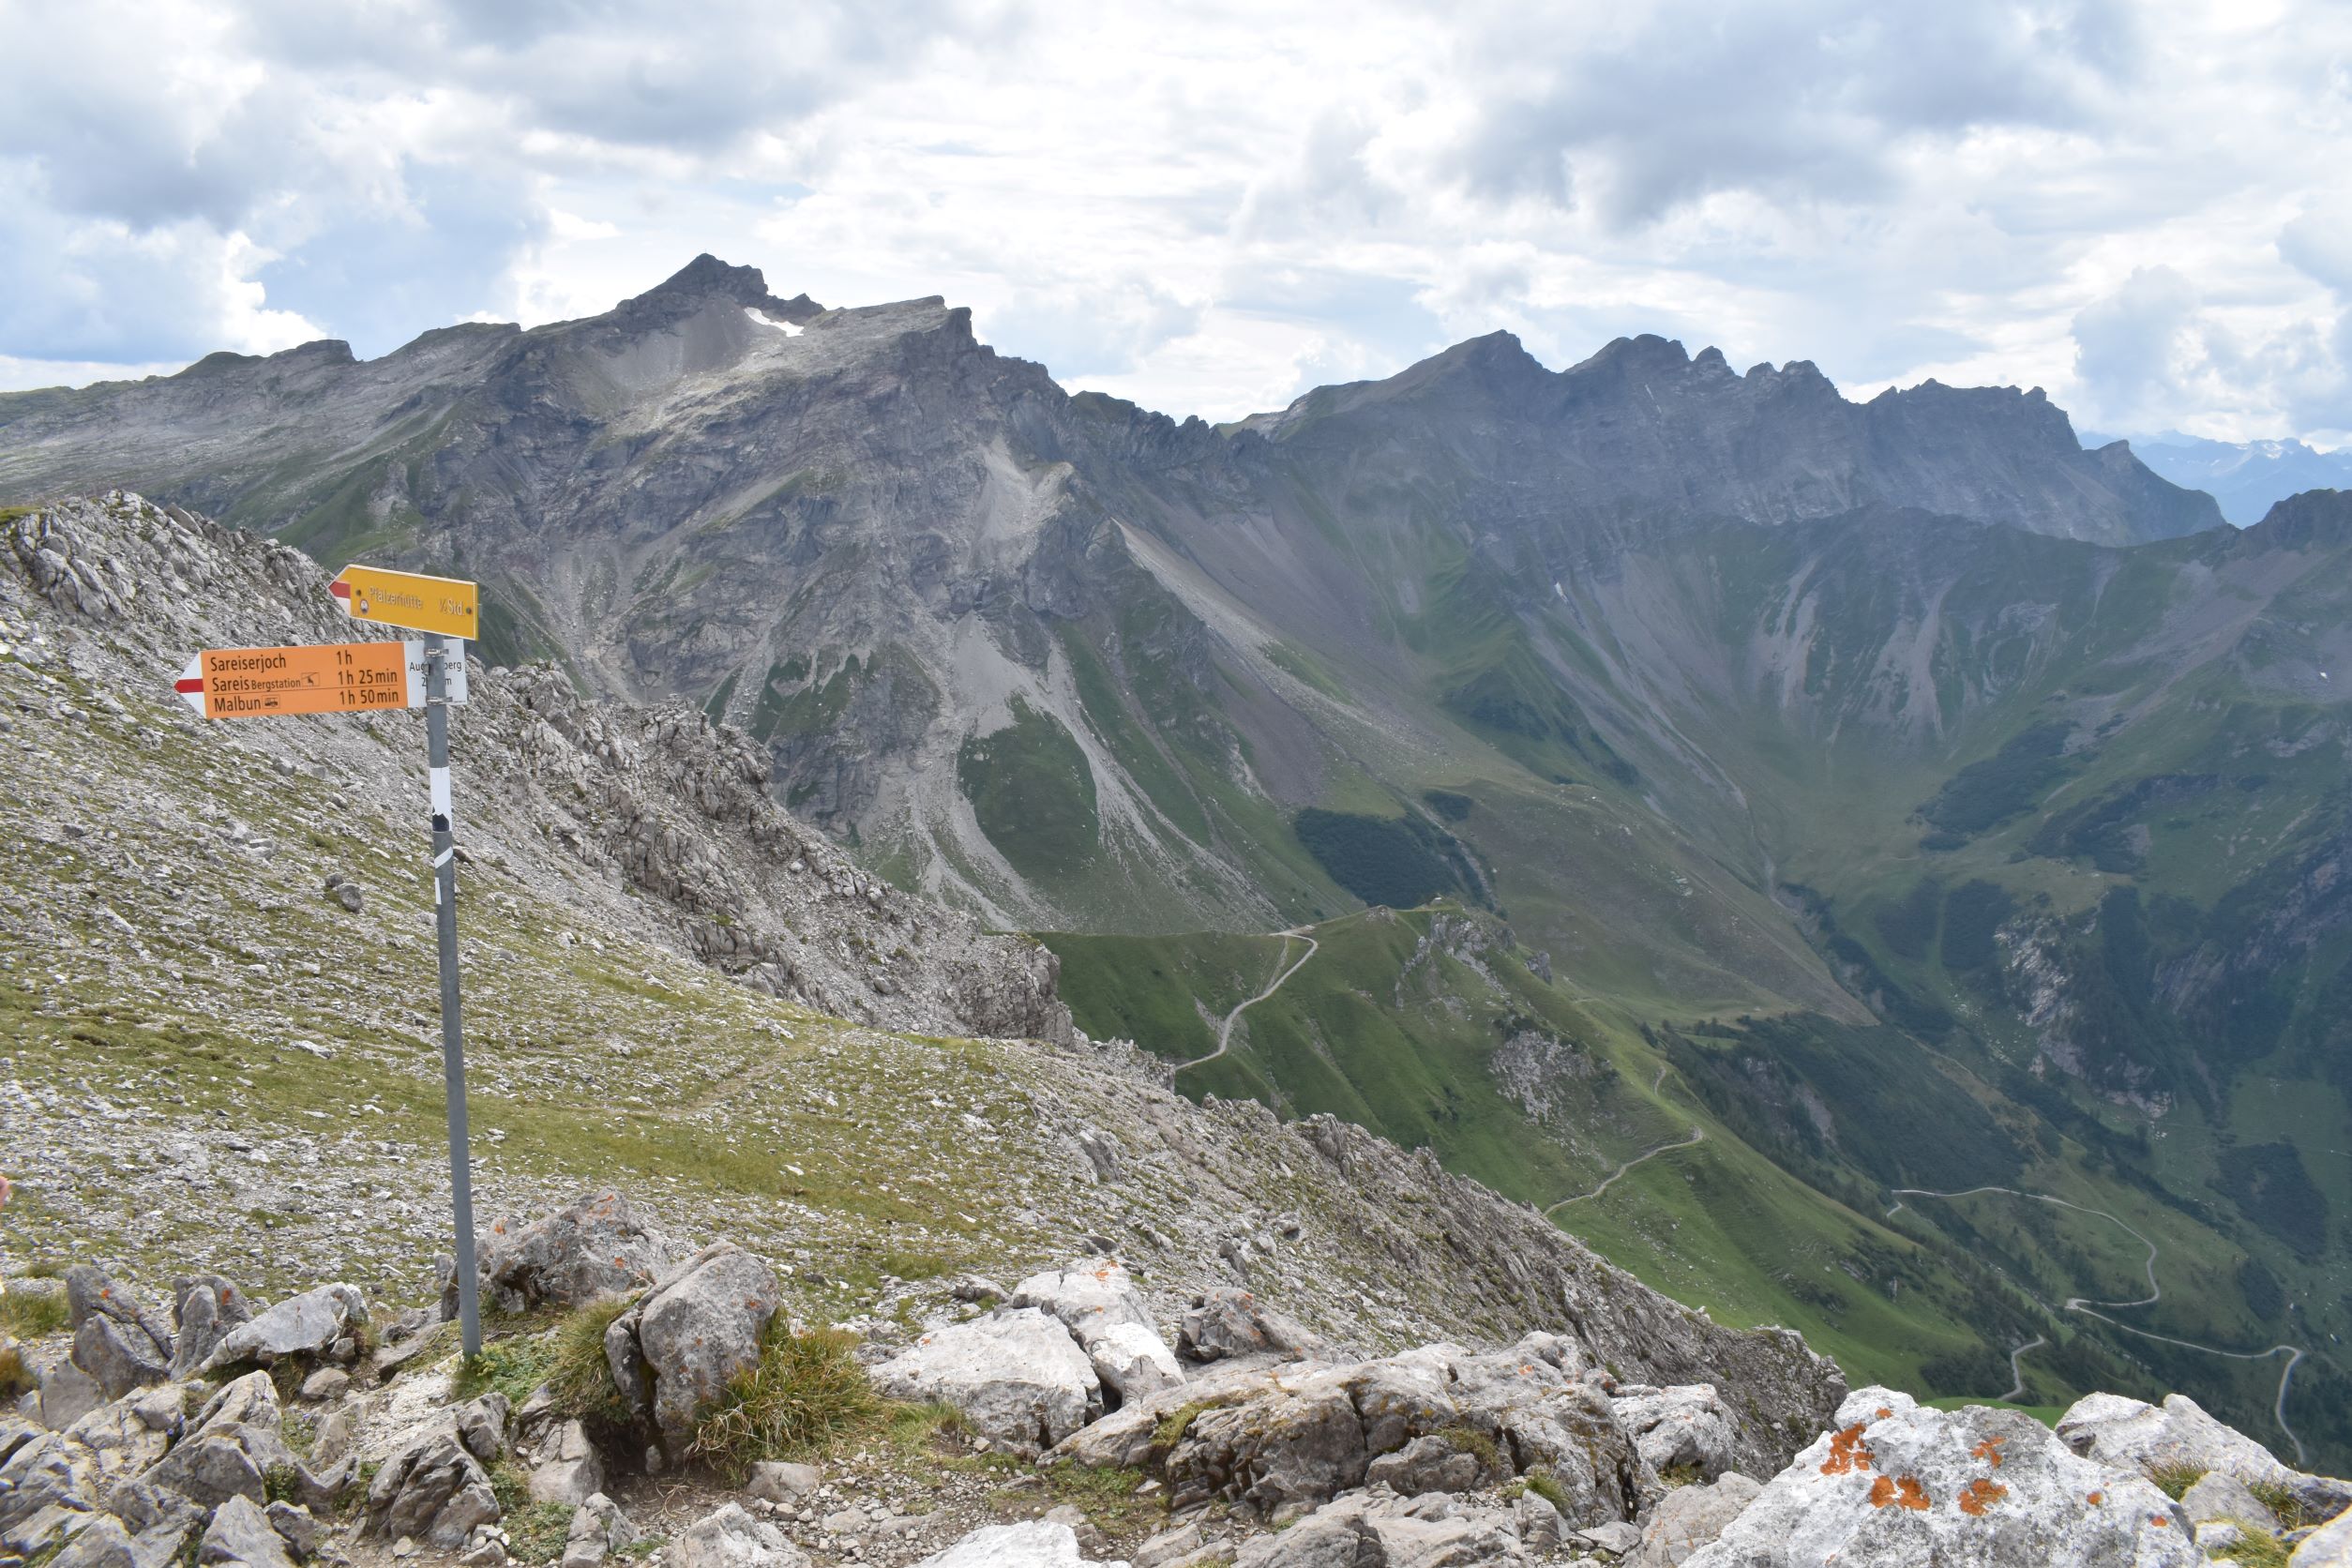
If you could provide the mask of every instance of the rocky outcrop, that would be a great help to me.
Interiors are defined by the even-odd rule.
[[[976,1432],[1017,1453],[1035,1454],[1063,1442],[1102,1412],[1101,1386],[1091,1359],[1060,1320],[1034,1307],[993,1311],[982,1318],[924,1334],[912,1348],[874,1368],[874,1385],[887,1396],[919,1402],[944,1402],[957,1408]]]
[[[1480,1355],[1443,1344],[1369,1362],[1339,1364],[1306,1363],[1212,1371],[1105,1417],[1063,1444],[1055,1455],[1081,1463],[1150,1469],[1164,1478],[1176,1507],[1220,1499],[1270,1519],[1291,1519],[1372,1480],[1376,1462],[1391,1483],[1488,1485],[1539,1470],[1548,1476],[1573,1525],[1631,1518],[1664,1487],[1637,1452],[1598,1382],[1585,1379],[1573,1344],[1553,1336],[1533,1336],[1503,1351]]]
[[[1058,1320],[1087,1354],[1109,1403],[1143,1397],[1184,1381],[1181,1367],[1153,1322],[1149,1307],[1124,1267],[1114,1260],[1093,1259],[1024,1279],[1015,1289],[1009,1304],[1013,1308],[1034,1307]]]
[[[665,1560],[678,1568],[805,1568],[808,1559],[774,1526],[754,1519],[737,1503],[730,1502],[686,1528],[665,1550]]]
[[[691,1438],[699,1417],[724,1395],[731,1380],[758,1365],[767,1327],[781,1304],[776,1283],[766,1263],[731,1243],[719,1242],[702,1249],[610,1324],[604,1349],[614,1382],[632,1412],[674,1444]]]
[[[586,1195],[558,1213],[529,1222],[510,1217],[497,1221],[475,1238],[480,1301],[501,1311],[518,1314],[542,1307],[570,1308],[602,1296],[646,1289],[671,1265],[673,1248],[668,1239],[649,1226],[623,1195],[610,1189]],[[441,1306],[445,1319],[458,1316],[455,1277],[444,1284]]]
[[[270,1366],[286,1358],[322,1357],[341,1347],[340,1359],[350,1360],[368,1326],[368,1312],[361,1292],[346,1283],[321,1286],[273,1305],[223,1333],[199,1369],[205,1372],[249,1363]]]
[[[1710,1484],[1681,1486],[1666,1492],[1643,1528],[1639,1550],[1632,1560],[1633,1568],[1681,1568],[1703,1547],[1712,1543],[1761,1494],[1762,1485],[1744,1475],[1730,1470]]]
[[[1837,1412],[1838,1427],[1805,1449],[1710,1544],[1686,1559],[1687,1568],[1793,1568],[1833,1560],[1858,1562],[1931,1561],[1952,1568],[2039,1568],[2052,1564],[2133,1564],[2137,1568],[2194,1568],[2203,1561],[2190,1522],[2178,1505],[2143,1477],[2078,1456],[2044,1426],[2017,1411],[1978,1406],[1949,1413],[1920,1406],[1907,1395],[1875,1387],[1857,1391]]]
[[[2057,1435],[2073,1451],[2103,1465],[2149,1476],[2159,1471],[2226,1476],[2243,1485],[2282,1487],[2315,1517],[2331,1517],[2352,1506],[2352,1482],[2293,1470],[2253,1440],[2217,1421],[2188,1396],[2173,1393],[2159,1406],[2103,1392],[2084,1396],[2060,1416]]]

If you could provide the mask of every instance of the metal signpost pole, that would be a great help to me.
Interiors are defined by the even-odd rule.
[[[452,651],[439,633],[428,633],[424,639],[428,682],[426,707],[436,915],[447,1116],[456,1245],[456,1277],[463,1353],[470,1359],[480,1352],[475,1233],[471,1204],[469,1138],[460,1016],[452,803],[449,762],[446,661]],[[461,641],[456,644],[456,657],[463,657]]]

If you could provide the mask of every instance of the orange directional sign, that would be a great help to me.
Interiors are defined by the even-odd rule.
[[[184,699],[208,718],[349,712],[404,708],[411,705],[410,644],[389,641],[340,644],[205,650],[191,659],[174,686]]]
[[[478,586],[472,581],[393,571],[354,565],[345,567],[330,585],[330,592],[353,618],[473,641],[478,636]]]

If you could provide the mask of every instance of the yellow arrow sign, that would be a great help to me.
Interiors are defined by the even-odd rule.
[[[345,567],[329,587],[349,615],[355,619],[475,641],[478,636],[478,588],[473,581],[386,570],[354,565]]]

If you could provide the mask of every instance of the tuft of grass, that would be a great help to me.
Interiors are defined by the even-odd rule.
[[[631,1298],[616,1295],[594,1301],[568,1313],[550,1337],[544,1378],[558,1412],[565,1417],[624,1426],[629,1420],[629,1408],[612,1379],[604,1346],[605,1331],[631,1304]]]
[[[805,1457],[829,1448],[837,1440],[872,1428],[885,1418],[886,1407],[855,1357],[856,1337],[838,1330],[818,1329],[795,1334],[780,1312],[767,1329],[759,1364],[734,1380],[721,1402],[701,1421],[687,1450],[689,1456],[704,1459],[738,1485],[754,1461]]]
[[[62,1332],[68,1326],[68,1313],[63,1292],[36,1293],[27,1291],[17,1291],[0,1295],[0,1329],[23,1338],[33,1339]]]
[[[1565,1517],[1570,1517],[1573,1502],[1570,1493],[1548,1469],[1538,1467],[1529,1470],[1522,1476],[1528,1491],[1543,1498]]]
[[[492,1391],[504,1394],[511,1406],[520,1407],[548,1378],[554,1359],[553,1349],[543,1339],[511,1339],[486,1345],[476,1356],[461,1360],[452,1380],[452,1394],[458,1400],[469,1400]]]
[[[2254,1482],[2248,1485],[2249,1491],[2269,1509],[2279,1521],[2281,1530],[2290,1530],[2324,1521],[2309,1514],[2301,1501],[2288,1486],[2276,1482]]]
[[[1171,1450],[1184,1439],[1193,1424],[1201,1414],[1231,1403],[1231,1398],[1213,1398],[1188,1401],[1164,1414],[1154,1426],[1153,1447],[1162,1453]]]
[[[2243,1568],[2287,1568],[2291,1559],[2290,1549],[2269,1530],[2242,1520],[2229,1519],[2242,1530],[2239,1540],[2225,1549],[2226,1556]]]
[[[913,1455],[925,1450],[936,1436],[943,1432],[962,1432],[967,1425],[961,1411],[942,1401],[921,1404],[892,1403],[883,1420],[889,1440],[905,1454]]]
[[[528,1475],[518,1462],[508,1457],[488,1468],[492,1493],[502,1510],[502,1526],[509,1532],[509,1555],[520,1561],[531,1563],[553,1562],[562,1557],[574,1510],[563,1504],[533,1501],[529,1494]]]
[[[1474,1428],[1464,1425],[1454,1425],[1440,1430],[1437,1435],[1459,1452],[1466,1452],[1477,1458],[1484,1472],[1489,1474],[1508,1469],[1503,1463],[1498,1446],[1492,1438]]]
[[[2189,1489],[2207,1473],[2206,1470],[2188,1465],[2166,1465],[2158,1467],[2148,1472],[2148,1479],[2176,1502],[2180,1500]]]
[[[12,1401],[38,1387],[38,1381],[24,1363],[19,1347],[11,1345],[0,1349],[0,1402]]]

